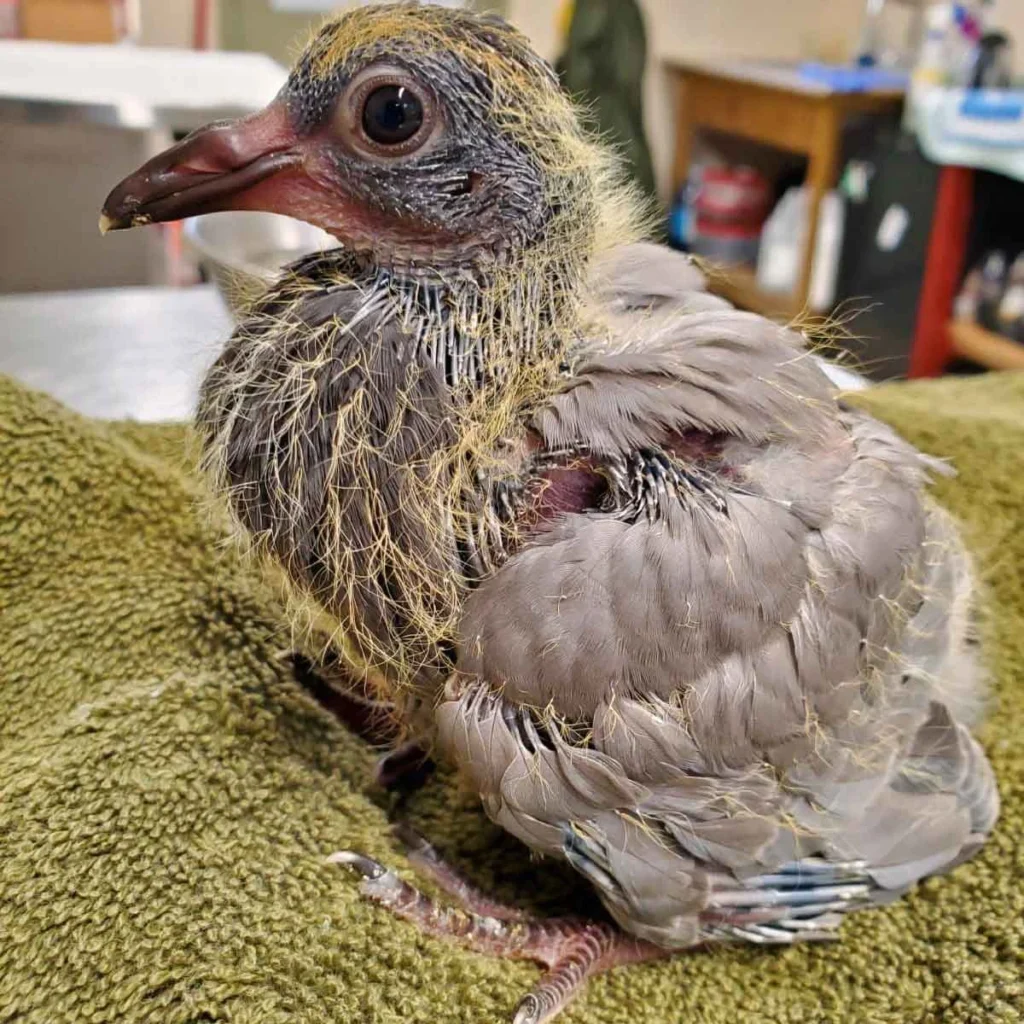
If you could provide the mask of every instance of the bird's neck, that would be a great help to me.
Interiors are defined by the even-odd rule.
[[[353,261],[352,280],[364,295],[365,315],[394,317],[410,340],[416,360],[434,365],[454,392],[474,393],[501,386],[518,373],[561,361],[578,334],[578,301],[584,269],[574,256],[557,264],[550,262],[520,265],[496,263],[492,266],[415,274],[400,272],[368,262]]]

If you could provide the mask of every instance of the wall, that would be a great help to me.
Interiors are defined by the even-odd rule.
[[[663,193],[669,188],[674,130],[674,102],[663,64],[666,59],[751,56],[770,59],[793,59],[820,54],[820,34],[828,22],[822,15],[826,0],[641,0],[646,19],[650,59],[645,88],[646,122],[657,176]],[[543,0],[508,0],[507,14],[531,39],[543,56],[553,59],[559,50],[557,6]]]
[[[309,14],[282,13],[271,9],[270,0],[210,0],[210,32],[215,44],[228,49],[262,51],[287,64],[308,37],[310,26],[316,24],[322,16],[314,12]],[[141,11],[141,40],[144,45],[176,47],[191,47],[193,43],[193,0],[139,0]],[[337,0],[337,5],[341,7],[346,0]]]
[[[662,193],[667,192],[670,183],[674,126],[673,96],[662,65],[666,59],[706,58],[715,56],[797,60],[805,57],[837,61],[850,57],[856,46],[865,9],[865,0],[641,0],[647,24],[650,59],[645,91],[647,131]],[[546,57],[553,60],[559,49],[557,5],[547,0],[507,0],[507,16],[529,35],[535,46]],[[992,22],[1010,33],[1016,41],[1016,69],[1024,76],[1024,0],[996,0]]]
[[[191,0],[140,0],[141,42],[145,45],[173,47],[191,47],[193,34],[193,9]]]
[[[310,31],[323,20],[324,14],[315,11],[308,13],[284,13],[272,9],[270,0],[218,0],[221,9],[219,21],[221,26],[222,42],[225,48],[255,50],[266,52],[284,64],[292,63],[309,37]],[[500,11],[505,6],[504,0],[487,0],[478,6]],[[339,9],[356,2],[356,0],[335,0],[335,7]],[[549,0],[538,0],[540,4],[545,5]]]
[[[285,65],[291,64],[309,38],[311,28],[320,23],[324,15],[316,13],[284,13],[271,9],[269,0],[219,0],[222,41],[225,48],[237,50],[255,50],[267,53]],[[344,6],[339,0],[338,6]]]
[[[819,38],[839,41],[844,56],[849,56],[856,41],[865,7],[864,0],[822,0],[817,19],[817,30]],[[1016,66],[1018,74],[1024,74],[1024,0],[996,0],[989,15],[992,25],[1008,32],[1017,43]]]

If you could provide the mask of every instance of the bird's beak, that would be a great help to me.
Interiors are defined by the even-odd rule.
[[[263,111],[236,121],[215,123],[199,130],[146,163],[114,188],[103,205],[100,220],[101,232],[145,224],[172,221],[199,214],[237,209],[292,213],[296,195],[308,191],[309,183],[302,170],[304,156],[302,145],[291,126],[283,101],[275,101]]]

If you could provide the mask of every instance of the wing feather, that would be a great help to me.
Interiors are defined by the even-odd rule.
[[[602,266],[597,285],[613,315],[614,337],[582,356],[564,390],[534,412],[532,424],[543,450],[584,450],[594,466],[649,450],[668,452],[686,470],[687,452],[715,450],[714,464],[693,466],[713,482],[656,503],[656,514],[626,518],[613,510],[557,514],[466,601],[456,672],[437,711],[438,743],[475,785],[491,817],[540,853],[563,857],[593,882],[613,917],[634,934],[674,948],[711,938],[773,943],[832,936],[847,909],[885,902],[929,873],[950,868],[979,848],[998,814],[998,794],[985,756],[958,717],[979,687],[969,636],[971,570],[953,525],[922,494],[927,475],[942,468],[865,415],[844,409],[792,331],[700,299],[704,282],[692,267],[651,247],[640,247]],[[693,445],[695,431],[715,444]]]

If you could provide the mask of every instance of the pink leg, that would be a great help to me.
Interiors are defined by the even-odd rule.
[[[668,951],[626,935],[612,925],[575,918],[534,919],[519,910],[492,901],[444,863],[427,841],[414,837],[411,855],[412,862],[461,903],[464,909],[449,908],[434,901],[376,861],[348,850],[334,854],[327,860],[352,866],[362,877],[361,894],[436,937],[455,939],[472,949],[490,955],[533,960],[548,968],[539,981],[518,1005],[511,1024],[540,1024],[549,1021],[575,997],[588,978],[613,967],[665,957]]]
[[[494,900],[466,879],[455,869],[445,862],[436,849],[421,835],[404,823],[393,827],[393,833],[406,848],[408,859],[420,874],[430,879],[440,888],[454,898],[462,909],[482,917],[494,918],[503,921],[528,921],[532,918],[527,912]]]

